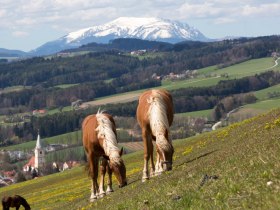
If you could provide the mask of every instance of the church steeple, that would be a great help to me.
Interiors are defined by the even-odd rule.
[[[41,149],[42,148],[41,143],[40,134],[38,129],[38,133],[36,145],[35,149]]]
[[[38,135],[37,137],[36,146],[34,150],[35,154],[35,168],[39,170],[40,168],[41,170],[45,163],[45,152],[42,146],[41,141],[39,130],[38,131]]]

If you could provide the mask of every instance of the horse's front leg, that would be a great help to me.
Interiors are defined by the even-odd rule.
[[[93,161],[92,166],[92,185],[91,194],[90,201],[92,202],[96,200],[98,195],[98,185],[97,181],[98,175],[98,158],[94,157],[93,156],[92,163]]]
[[[149,180],[148,169],[148,164],[150,157],[150,148],[149,150],[150,145],[149,140],[149,136],[148,138],[149,134],[147,128],[142,128],[142,134],[144,150],[144,164],[143,171],[142,182],[145,182],[148,178]]]
[[[100,180],[99,191],[99,195],[100,197],[104,197],[106,194],[104,190],[104,179],[106,174],[106,170],[107,160],[103,158],[102,158],[100,166]]]
[[[112,183],[112,170],[109,165],[107,161],[107,167],[108,177],[107,188],[106,193],[108,194],[112,192],[113,192]]]
[[[162,164],[160,156],[158,149],[159,148],[155,149],[158,151],[156,151],[157,155],[157,159],[155,169],[155,174],[156,176],[160,175],[163,171],[163,169]]]

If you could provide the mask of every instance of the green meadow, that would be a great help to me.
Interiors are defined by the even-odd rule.
[[[0,197],[7,195],[19,194],[26,198],[32,209],[84,209],[198,209],[280,209],[280,164],[279,160],[280,148],[279,138],[280,134],[280,108],[272,111],[220,129],[190,138],[173,141],[175,152],[173,158],[173,170],[151,179],[143,183],[141,181],[143,162],[143,152],[141,151],[122,156],[127,167],[128,186],[119,189],[114,178],[114,192],[92,203],[89,202],[90,192],[90,181],[83,165],[67,171],[0,188]]]

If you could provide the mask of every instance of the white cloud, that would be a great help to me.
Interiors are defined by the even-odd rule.
[[[263,4],[256,6],[249,5],[245,5],[242,10],[242,15],[247,16],[278,16],[280,15],[279,10],[280,12],[280,3],[272,3],[270,4]]]
[[[222,17],[220,18],[216,18],[214,21],[215,24],[224,24],[236,22],[236,19],[232,18],[225,18],[227,17],[223,18]]]
[[[22,31],[14,31],[13,33],[12,31],[12,36],[17,37],[25,37],[29,35],[29,33]]]
[[[4,17],[6,14],[7,13],[6,10],[2,9],[0,9],[0,18]]]
[[[225,12],[223,8],[216,7],[214,4],[205,2],[207,3],[199,4],[192,4],[186,3],[181,6],[178,10],[181,17],[190,18],[209,18],[218,16]]]
[[[24,18],[18,20],[17,19],[15,23],[18,25],[25,25],[23,26],[34,25],[36,22],[37,21],[33,18],[26,17]]]

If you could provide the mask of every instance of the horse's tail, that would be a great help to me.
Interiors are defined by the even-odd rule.
[[[91,173],[89,161],[87,157],[85,150],[84,152],[84,157],[83,158],[85,162],[85,166],[84,164],[85,168],[84,166],[85,171],[89,174],[87,175],[91,177],[92,175],[92,171]]]
[[[85,168],[85,171],[89,174],[87,175],[91,177],[92,175],[92,171],[91,173],[89,162],[86,162],[85,165],[84,170]]]

